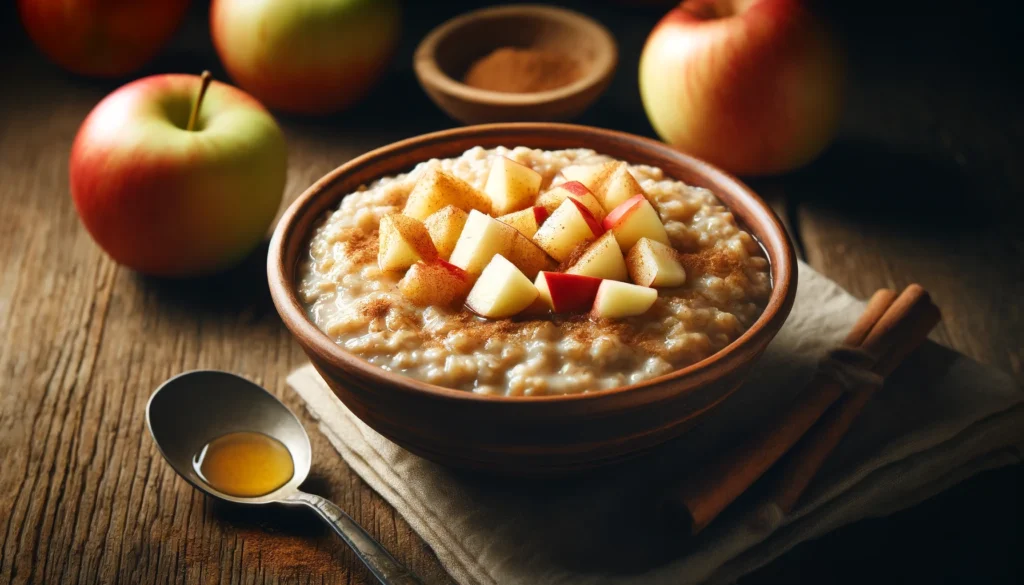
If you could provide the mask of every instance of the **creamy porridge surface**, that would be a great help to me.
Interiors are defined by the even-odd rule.
[[[338,209],[329,213],[315,230],[307,257],[301,263],[297,289],[312,321],[342,347],[380,367],[434,384],[481,393],[504,395],[545,395],[579,393],[631,384],[690,365],[723,348],[750,327],[763,310],[771,291],[768,262],[757,242],[737,225],[732,213],[706,189],[692,187],[664,175],[660,169],[638,164],[629,167],[658,213],[688,275],[683,287],[662,289],[653,307],[646,314],[615,321],[595,320],[585,314],[487,320],[462,309],[415,306],[399,293],[397,285],[403,274],[380,271],[377,262],[380,217],[401,211],[420,173],[436,166],[482,189],[494,156],[501,155],[533,168],[543,176],[543,189],[562,181],[558,174],[565,166],[606,162],[613,159],[586,149],[543,151],[523,147],[487,149],[476,147],[457,158],[425,161],[407,174],[383,178],[343,198]]]

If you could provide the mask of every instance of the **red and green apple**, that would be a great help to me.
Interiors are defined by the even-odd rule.
[[[755,175],[779,173],[796,168],[815,158],[831,140],[839,123],[844,66],[841,53],[822,25],[800,0],[685,0],[658,23],[648,39],[640,59],[639,80],[643,105],[654,128],[665,141],[734,173]]]
[[[397,0],[213,0],[210,10],[211,32],[215,47],[226,70],[236,83],[272,109],[301,114],[323,114],[339,111],[356,102],[367,93],[387,65],[398,39],[399,9]]]
[[[185,15],[190,0],[18,0],[18,9],[24,28],[37,47],[53,62],[67,70],[80,75],[100,77],[120,77],[138,70],[162,48],[175,32]]]
[[[69,167],[71,195],[83,223],[96,242],[118,263],[147,274],[163,276],[189,276],[212,272],[239,262],[261,242],[278,209],[285,185],[287,158],[284,136],[272,116],[252,97],[230,85],[214,82],[201,92],[208,76],[170,74],[147,77],[123,86],[103,99],[85,119],[72,145]]]

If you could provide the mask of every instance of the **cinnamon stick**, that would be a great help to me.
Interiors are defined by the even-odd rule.
[[[781,418],[764,431],[731,451],[707,467],[691,475],[692,480],[686,481],[667,492],[665,504],[689,518],[691,533],[695,534],[704,528],[723,510],[750,486],[807,432],[815,422],[843,393],[842,387],[833,380],[816,375]],[[861,346],[878,327],[879,322],[890,313],[897,300],[896,292],[889,290],[880,290],[873,295],[866,308],[843,342],[851,346]],[[872,343],[879,346],[882,340],[876,337]],[[890,319],[899,315],[891,314]]]
[[[841,398],[814,426],[787,457],[782,468],[781,477],[772,499],[783,514],[789,513],[798,501],[829,455],[849,430],[853,422],[879,387],[865,386]],[[906,326],[895,341],[893,348],[879,359],[874,369],[879,375],[888,376],[916,348],[925,341],[929,333],[941,319],[939,310],[921,289],[922,301],[915,305],[915,312],[908,317]]]

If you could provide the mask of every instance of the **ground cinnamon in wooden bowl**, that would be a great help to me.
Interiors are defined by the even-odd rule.
[[[515,93],[528,93],[546,91],[569,85],[580,77],[580,68],[578,63],[573,57],[554,50],[510,47],[502,47],[473,63],[464,78],[465,84],[484,90]]]
[[[491,8],[471,12],[446,22],[428,34],[417,49],[414,59],[414,69],[422,86],[430,98],[453,118],[469,124],[505,121],[548,121],[567,120],[578,116],[602,94],[610,82],[617,63],[617,50],[614,39],[607,29],[588,17],[568,10],[547,6],[517,5]]]

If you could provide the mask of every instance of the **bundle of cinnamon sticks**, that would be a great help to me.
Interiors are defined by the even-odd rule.
[[[923,287],[913,284],[899,294],[887,289],[877,291],[844,340],[845,354],[835,354],[844,359],[839,374],[845,369],[866,375],[837,375],[836,368],[821,368],[781,417],[706,468],[690,474],[687,479],[667,492],[666,505],[689,520],[691,533],[697,534],[786,454],[793,450],[782,464],[777,485],[773,486],[770,504],[784,514],[792,509],[828,456],[847,432],[864,406],[881,385],[880,381],[891,374],[925,339],[942,317]]]

